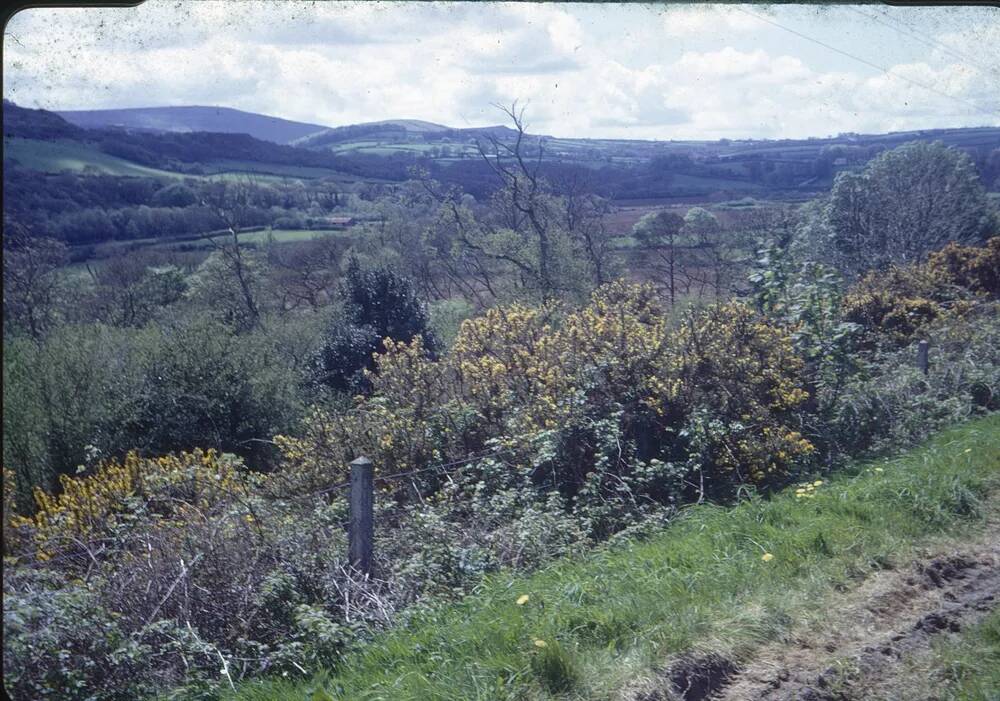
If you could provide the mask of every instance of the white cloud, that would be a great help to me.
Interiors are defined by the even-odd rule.
[[[745,12],[738,6],[683,6],[669,7],[664,13],[662,19],[663,28],[668,36],[677,37],[686,37],[707,33],[751,32],[761,27],[761,21]]]
[[[5,97],[30,105],[60,109],[173,104],[217,104],[331,125],[398,117],[418,118],[461,126],[501,122],[502,116],[490,103],[527,102],[529,126],[540,133],[627,138],[777,137],[1000,122],[966,103],[999,112],[997,74],[919,45],[893,66],[888,76],[788,34],[730,6],[689,6],[666,9],[638,5],[582,6],[568,4],[307,2],[149,0],[138,8],[36,9],[21,12],[10,22],[4,48]],[[854,22],[829,29],[818,19],[812,32],[837,45],[844,26],[859,34],[880,26]],[[984,32],[965,34],[965,51],[987,58],[989,49],[976,46],[974,37],[989,40],[1000,33],[999,23]],[[951,99],[913,85],[927,84]],[[790,23],[777,7],[770,15]]]

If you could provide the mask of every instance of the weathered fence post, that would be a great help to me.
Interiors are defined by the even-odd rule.
[[[349,548],[348,557],[350,564],[366,575],[370,574],[372,565],[374,526],[373,504],[374,494],[372,462],[366,457],[361,456],[350,463],[350,508],[349,531]]]
[[[927,340],[921,340],[918,345],[917,356],[917,366],[924,375],[927,375],[929,371],[929,357],[928,359],[929,343]]]

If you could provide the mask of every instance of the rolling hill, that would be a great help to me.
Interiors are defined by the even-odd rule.
[[[413,119],[385,120],[330,128],[226,108],[186,107],[54,112],[26,109],[4,101],[5,157],[19,161],[22,166],[52,172],[87,169],[116,174],[131,169],[123,160],[141,167],[192,175],[209,175],[221,172],[251,172],[279,177],[333,177],[348,181],[386,182],[407,180],[414,165],[425,169],[437,180],[458,186],[477,197],[488,196],[495,184],[495,175],[479,156],[478,145],[493,139],[510,143],[517,132],[505,126],[459,128]],[[979,127],[872,134],[846,134],[823,138],[764,140],[629,140],[562,138],[526,133],[522,145],[529,158],[544,150],[544,174],[554,182],[586,181],[594,192],[621,201],[687,198],[729,199],[746,195],[775,199],[800,199],[828,189],[840,171],[859,168],[880,152],[908,141],[939,141],[969,153],[988,190],[1000,191],[1000,127]],[[62,146],[20,142],[14,139],[59,142]]]
[[[157,132],[196,132],[243,133],[262,140],[286,144],[328,128],[321,125],[299,122],[223,107],[199,106],[178,106],[98,110],[71,110],[54,112],[70,123],[79,127],[89,129],[101,129],[116,128],[130,130]]]

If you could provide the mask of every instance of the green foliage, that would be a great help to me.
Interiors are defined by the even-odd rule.
[[[108,438],[110,455],[129,447],[156,454],[203,445],[217,446],[220,450],[252,456],[260,455],[251,440],[265,439],[287,428],[300,410],[301,396],[296,388],[302,378],[280,355],[273,339],[264,332],[236,337],[223,325],[204,319],[193,319],[163,330],[145,350],[141,383],[130,396],[129,410],[118,426],[105,426],[103,432]]]
[[[385,352],[384,339],[407,343],[420,334],[425,340],[428,350],[433,350],[433,340],[428,332],[428,314],[423,304],[417,297],[411,282],[386,268],[363,270],[356,259],[351,259],[342,289],[344,304],[344,320],[335,322],[327,340],[316,357],[314,375],[317,382],[339,392],[358,392],[367,388],[364,370],[375,370],[375,354]]]
[[[458,334],[463,321],[474,316],[474,306],[462,298],[455,298],[432,303],[428,308],[429,320],[429,327],[434,337],[438,339],[442,348],[449,348]]]
[[[58,322],[66,286],[58,269],[67,262],[68,254],[66,246],[60,242],[48,238],[32,236],[30,232],[9,220],[5,212],[4,219],[3,254],[3,308],[4,330],[21,330],[36,338],[43,336]]]
[[[173,183],[157,191],[150,202],[155,206],[168,207],[187,207],[198,203],[198,196],[191,188],[184,184],[180,183]]]
[[[940,678],[947,682],[944,698],[960,701],[989,701],[1000,695],[1000,610],[995,609],[978,624],[963,631],[959,640],[940,643],[935,651],[934,667]]]
[[[822,615],[822,606],[838,587],[879,567],[878,563],[901,564],[925,538],[963,529],[971,523],[984,527],[980,503],[998,484],[1000,420],[991,417],[945,433],[927,446],[895,460],[855,466],[844,475],[826,480],[812,499],[797,498],[791,488],[769,500],[753,498],[730,510],[709,505],[692,507],[670,527],[644,539],[620,542],[559,562],[527,578],[503,572],[492,576],[471,596],[459,602],[426,607],[398,627],[348,655],[323,684],[333,698],[466,699],[485,693],[490,698],[560,698],[563,680],[573,680],[572,695],[578,698],[608,698],[635,679],[650,674],[671,656],[711,646],[732,657],[787,633],[789,625],[803,616]],[[314,685],[273,680],[242,685],[238,697],[249,701],[295,699]],[[561,650],[549,660],[539,656],[536,639]]]
[[[146,671],[151,661],[151,647],[125,630],[121,614],[106,607],[93,583],[89,586],[81,580],[68,582],[53,573],[4,567],[4,688],[14,699],[49,699],[123,701],[147,696],[159,690]]]
[[[245,250],[241,244],[233,244],[227,241],[219,244],[190,278],[187,295],[194,305],[206,311],[219,321],[239,331],[251,330],[258,324],[261,311],[260,307],[267,285],[267,260],[257,251]]]
[[[52,487],[59,473],[71,472],[86,461],[94,449],[108,450],[107,431],[115,431],[126,420],[143,380],[146,351],[157,335],[150,331],[126,331],[98,325],[60,327],[41,342],[22,337],[6,339],[3,356],[4,377],[3,448],[4,464],[15,470],[20,491],[19,503],[30,510],[32,486]]]
[[[92,292],[93,302],[91,312],[98,320],[113,326],[141,326],[149,322],[166,307],[181,300],[188,288],[188,283],[183,272],[177,267],[172,265],[153,267],[139,256],[123,256],[110,259],[94,274],[95,288]]]
[[[40,342],[23,337],[7,339],[4,351],[4,463],[16,471],[20,492],[19,503],[29,510],[31,486],[53,487],[56,476],[99,458],[124,455],[130,449],[158,453],[210,445],[246,456],[256,467],[267,465],[268,453],[254,439],[266,439],[291,427],[303,409],[304,359],[285,349],[288,325],[237,337],[221,323],[198,317],[140,329],[117,329],[99,324],[62,326]]]
[[[749,278],[752,288],[752,296],[758,310],[792,329],[792,335],[797,353],[805,361],[806,387],[810,395],[806,405],[808,412],[825,414],[837,400],[841,384],[855,369],[854,353],[860,326],[842,314],[843,282],[835,271],[825,265],[809,261],[795,266],[789,249],[771,241],[760,252]],[[812,440],[825,443],[820,427],[809,435]]]
[[[981,412],[1000,410],[1000,305],[990,302],[964,314],[947,316],[924,327],[922,335],[930,341],[930,371],[926,377],[916,368],[917,342],[892,347],[863,357],[859,372],[845,379],[836,402],[830,411],[825,428],[830,446],[835,452],[857,454],[868,451],[885,452],[923,438],[942,426],[964,420]]]
[[[984,240],[994,216],[973,163],[966,154],[938,143],[913,142],[883,153],[871,161],[861,173],[845,172],[838,175],[830,195],[825,214],[826,233],[832,246],[835,264],[844,272],[851,275],[873,268],[880,268],[892,263],[907,263],[923,260],[928,253],[951,241],[967,244]]]

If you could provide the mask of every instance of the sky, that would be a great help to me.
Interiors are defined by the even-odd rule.
[[[52,109],[88,109],[182,105],[218,105],[330,126],[388,119],[421,119],[460,128],[503,123],[497,104],[524,106],[528,132],[564,137],[655,139],[790,138],[947,127],[1000,125],[1000,8],[772,5],[430,2],[353,2],[290,0],[148,0],[135,8],[32,8],[17,13],[5,26],[3,44],[3,97],[25,106]]]

